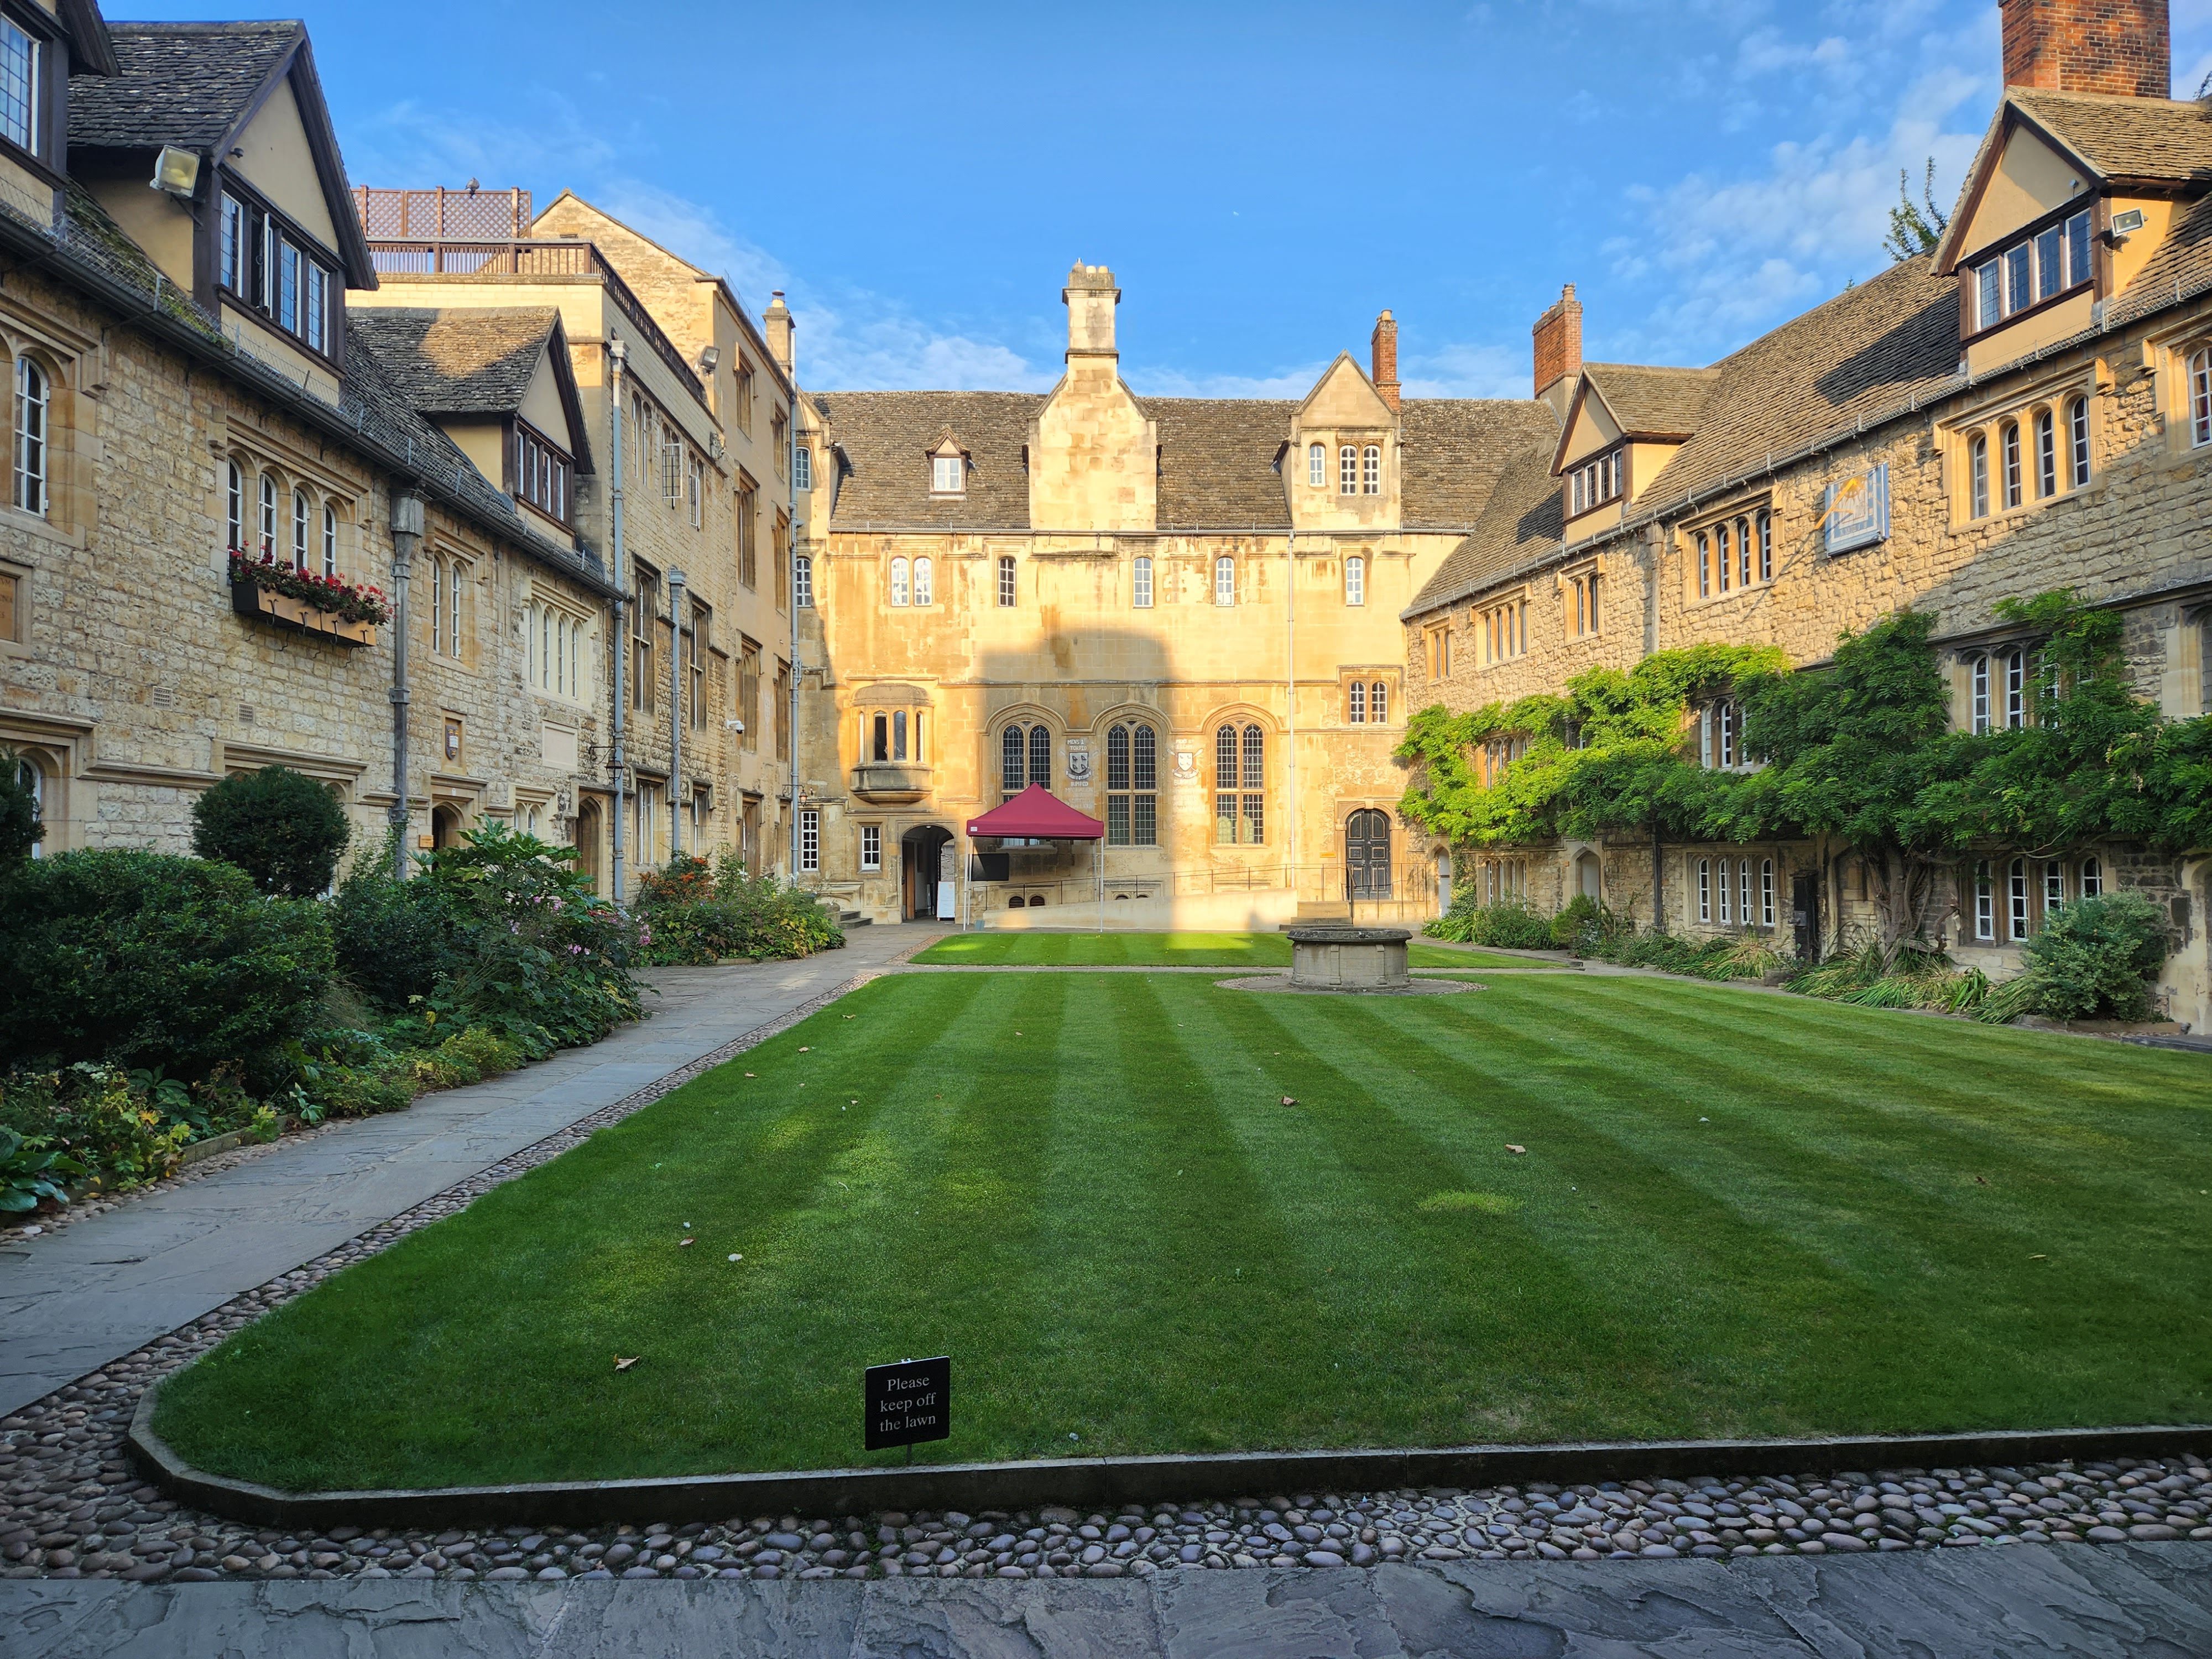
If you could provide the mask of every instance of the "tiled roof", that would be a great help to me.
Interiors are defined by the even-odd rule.
[[[1275,465],[1297,404],[1291,401],[1152,398],[1139,399],[1140,406],[1158,422],[1161,450],[1157,521],[1160,528],[1230,529],[1248,526],[1264,530],[1286,530],[1289,520],[1283,477]]]
[[[1715,486],[1821,437],[1952,389],[1960,359],[1956,281],[1936,276],[1930,256],[1905,261],[1757,339],[1715,366],[1717,378],[1694,434],[1639,495],[1638,508],[1668,502]]]
[[[817,394],[813,401],[828,422],[837,451],[833,524],[845,529],[867,523],[906,526],[946,526],[1016,529],[1028,526],[1028,482],[1022,457],[1030,423],[1045,399],[1040,394],[969,392],[870,392]],[[961,497],[932,496],[931,471],[927,455],[948,432],[969,456],[966,493]]]
[[[1561,486],[1552,471],[1552,441],[1547,434],[1504,455],[1500,472],[1473,531],[1449,554],[1407,612],[1410,615],[1438,609],[1478,592],[1516,569],[1534,563],[1558,548],[1562,532]]]
[[[1542,444],[1547,453],[1558,437],[1558,421],[1549,405],[1535,400],[1407,398],[1401,407],[1402,521],[1407,528],[1467,526],[1477,523],[1504,469],[1530,443]]]
[[[2105,178],[2212,181],[2212,106],[2206,103],[2014,88],[2008,94],[2009,102],[2078,154]]]
[[[512,414],[520,410],[560,314],[552,307],[482,308],[356,308],[348,313],[356,337],[367,340],[393,382],[419,410],[428,414]]]
[[[1631,437],[1683,438],[1693,432],[1717,380],[1719,370],[1591,362],[1584,367],[1583,374],[1625,433]]]
[[[232,131],[252,98],[284,58],[306,38],[304,26],[296,20],[259,22],[177,23],[112,23],[108,26],[120,72],[112,77],[76,77],[70,84],[68,141],[72,147],[149,149],[170,144],[204,151]]]

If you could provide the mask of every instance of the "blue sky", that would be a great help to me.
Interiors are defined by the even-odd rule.
[[[1528,395],[1528,325],[1568,280],[1578,284],[1592,358],[1702,364],[1887,264],[1880,245],[1899,171],[1937,160],[1940,200],[1953,193],[1999,90],[1995,0],[1500,0],[1457,4],[1121,0],[1115,5],[608,5],[316,2],[303,8],[354,183],[526,185],[544,203],[565,185],[732,280],[756,313],[781,286],[799,316],[800,379],[811,387],[1045,388],[1057,377],[1066,326],[1058,288],[1074,259],[1110,264],[1121,282],[1123,374],[1141,393],[1297,395],[1340,348],[1363,358],[1376,311],[1395,309],[1407,389],[1433,395]],[[2212,68],[2212,0],[2173,0],[2175,85],[2189,96]],[[236,14],[117,4],[110,15],[187,17]]]

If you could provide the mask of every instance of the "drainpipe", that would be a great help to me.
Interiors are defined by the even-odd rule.
[[[422,498],[410,493],[394,493],[391,497],[390,520],[393,543],[392,580],[393,682],[389,694],[393,713],[393,801],[388,817],[398,833],[395,842],[393,878],[405,880],[408,870],[409,774],[408,591],[412,560],[419,550],[425,522]]]
[[[681,625],[686,575],[679,568],[668,571],[672,629],[670,697],[671,740],[670,795],[672,861],[683,855],[681,747],[684,715],[682,694],[684,672]]]
[[[611,771],[614,786],[611,867],[611,896],[617,908],[623,903],[625,801],[624,709],[629,647],[625,629],[626,586],[623,572],[623,455],[621,381],[626,361],[626,344],[617,337],[606,342],[611,436],[610,560],[611,584],[617,591],[611,609],[613,653]]]
[[[786,556],[790,567],[787,573],[787,594],[790,616],[790,690],[787,717],[790,748],[790,881],[796,886],[799,877],[800,728],[799,719],[801,683],[799,609],[798,602],[797,562],[805,525],[797,516],[795,454],[799,427],[798,397],[794,377],[793,383],[794,394],[787,428],[787,472],[791,527]]]

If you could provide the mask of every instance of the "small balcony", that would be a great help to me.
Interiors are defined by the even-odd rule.
[[[918,802],[933,792],[933,769],[928,765],[907,762],[872,762],[855,766],[851,771],[851,791],[862,800],[873,805],[905,805]]]

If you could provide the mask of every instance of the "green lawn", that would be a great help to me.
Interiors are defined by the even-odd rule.
[[[1218,966],[1260,969],[1290,967],[1291,948],[1287,935],[1278,933],[1071,933],[1015,932],[951,935],[915,957],[920,963],[984,966]],[[1555,968],[1543,958],[1510,957],[1443,946],[1415,939],[1408,945],[1409,965],[1414,968]]]
[[[1159,1451],[2204,1421],[2212,1409],[2212,1071],[2203,1057],[1642,977],[1503,976],[1459,997],[1346,1000],[1228,992],[1203,976],[1066,974],[889,976],[268,1316],[171,1383],[158,1426],[184,1455],[216,1471],[291,1487],[486,1482],[865,1464],[857,1403],[863,1364],[945,1352],[954,1356],[953,1438],[921,1455],[956,1460]]]

